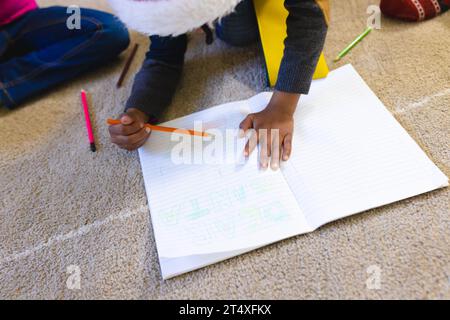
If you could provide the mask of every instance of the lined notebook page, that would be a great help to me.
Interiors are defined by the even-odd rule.
[[[337,219],[433,190],[448,185],[448,179],[432,162],[389,112],[361,78],[350,64],[331,72],[327,79],[315,81],[308,96],[303,96],[295,116],[295,128],[292,158],[284,164],[283,173],[309,223],[316,227]],[[256,109],[263,108],[270,96],[263,95],[254,98],[253,103]]]
[[[160,258],[176,257],[232,251],[264,245],[305,232],[311,231],[282,173],[269,170],[262,172],[258,170],[256,163],[256,152],[247,163],[203,164],[176,164],[172,161],[171,152],[178,141],[171,141],[171,135],[166,133],[152,132],[152,137],[139,151],[155,237]],[[168,126],[193,129],[195,120],[203,120],[208,128],[223,130],[227,128],[237,128],[241,120],[251,111],[247,102],[237,102],[213,108],[165,123]],[[243,150],[245,139],[240,139],[240,145],[236,143],[240,155]],[[194,147],[192,157],[205,147]]]

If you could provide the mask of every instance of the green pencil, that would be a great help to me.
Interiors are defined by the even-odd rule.
[[[335,59],[334,62],[336,62],[338,61],[345,56],[349,52],[363,39],[373,30],[371,29],[373,28],[369,27],[360,35],[349,45],[342,51],[341,51]]]

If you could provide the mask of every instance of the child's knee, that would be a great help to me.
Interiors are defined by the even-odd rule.
[[[220,22],[216,24],[216,34],[218,38],[230,45],[240,47],[250,45],[258,41],[259,37],[259,33],[257,21],[252,0],[244,0],[236,8],[234,12],[227,16],[222,18]]]
[[[227,26],[218,25],[216,28],[216,33],[217,37],[226,43],[232,46],[238,47],[242,47],[247,46],[253,44],[257,42],[259,36],[258,34],[258,30],[253,28],[246,30],[230,30],[225,27]]]
[[[130,39],[128,30],[124,24],[120,20],[114,16],[110,16],[112,17],[107,21],[103,23],[104,32],[107,36],[107,41],[109,41],[109,45],[114,52],[119,53],[123,51],[128,47],[130,43]]]
[[[108,56],[114,56],[119,54],[123,51],[129,46],[130,40],[128,31],[125,25],[115,16],[111,14],[104,12],[93,10],[85,10],[85,15],[97,22],[95,22],[98,26],[94,33],[99,33],[99,36],[97,38],[96,44],[101,50],[103,52],[107,53]]]

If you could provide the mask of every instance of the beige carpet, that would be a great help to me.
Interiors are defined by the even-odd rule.
[[[123,64],[122,60],[64,86],[14,112],[0,110],[0,298],[22,298],[31,299],[130,298],[159,299],[182,298],[333,298],[450,298],[450,243],[449,190],[444,189],[387,206],[330,224],[313,233],[284,241],[236,258],[166,281],[162,282],[137,153],[126,153],[110,144],[104,120],[109,116],[120,113],[131,87],[133,74],[138,70],[147,46],[147,38],[133,33],[133,41],[141,43],[141,47],[123,89],[117,91],[114,86]],[[351,62],[366,81],[411,135],[446,174],[450,175],[450,109],[450,13],[427,22],[412,24],[383,19],[382,30],[373,33],[340,64]],[[246,98],[264,89],[262,61],[257,48],[243,49],[229,48],[219,41],[206,48],[201,37],[195,36],[190,43],[182,86],[166,118],[172,118],[228,101]],[[332,22],[325,50],[328,62],[365,27],[367,5],[377,1],[332,1]],[[81,87],[92,93],[92,104],[99,150],[95,155],[88,150],[79,97]],[[69,290],[66,285],[69,265],[79,266],[81,274],[81,290]],[[368,268],[374,265],[380,268],[381,283],[378,290],[367,288]],[[71,1],[108,10],[105,1]],[[39,1],[44,6],[56,1]]]

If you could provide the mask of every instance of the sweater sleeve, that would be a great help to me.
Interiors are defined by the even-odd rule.
[[[278,79],[274,89],[281,91],[293,93],[307,94],[309,90],[318,60],[323,49],[328,27],[328,1],[320,0],[285,0],[284,4],[289,13],[286,23],[287,27],[287,36],[284,42],[285,48],[278,75]]]
[[[140,70],[135,77],[131,93],[126,105],[125,109],[134,108],[141,110],[153,119],[158,119],[171,102],[181,78],[181,76],[187,44],[187,35],[183,35],[176,37],[162,37],[154,36],[150,37],[151,42],[149,51],[147,52],[145,60]]]

